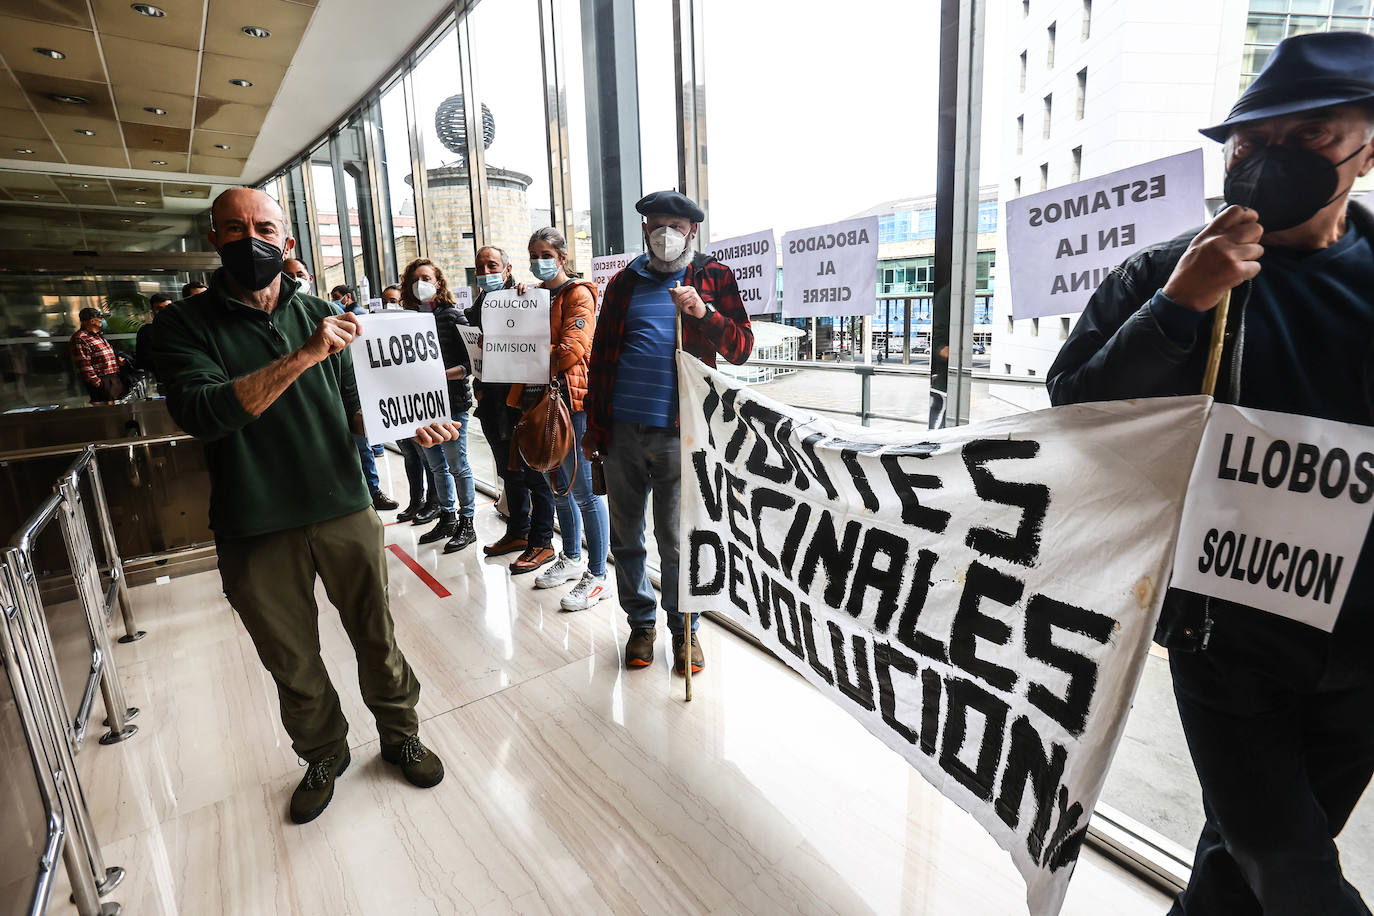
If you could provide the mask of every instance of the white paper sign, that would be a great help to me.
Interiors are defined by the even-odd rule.
[[[1335,626],[1374,511],[1374,428],[1222,404],[1214,406],[1194,469],[1182,520],[1172,585],[1288,617],[1330,632]]]
[[[458,326],[457,329],[469,355],[472,365],[472,377],[478,381],[482,380],[482,332],[479,328],[468,326]]]
[[[465,311],[472,306],[472,291],[470,287],[464,286],[459,286],[452,290],[454,295],[457,308],[461,311]]]
[[[749,315],[770,314],[777,311],[776,297],[777,277],[777,256],[773,229],[758,233],[712,242],[707,247],[707,251],[718,260],[730,267],[735,277],[742,301]]]
[[[550,380],[551,337],[549,291],[541,287],[527,288],[525,296],[519,296],[515,290],[503,290],[487,294],[483,300],[482,324],[484,333],[483,348],[484,381],[501,383],[547,384]]]
[[[874,216],[790,232],[783,237],[784,265],[784,292],[783,313],[785,317],[805,317],[871,315],[876,313],[877,254],[878,250],[878,218]]]
[[[1169,240],[1190,229],[1200,227],[1205,217],[1202,153],[1199,149],[1006,202],[1006,217],[1010,291],[1014,319],[1080,313],[1107,274],[1139,248]]]
[[[417,427],[450,420],[445,370],[432,314],[402,311],[371,314],[362,319],[362,334],[352,341],[350,348],[366,434],[369,442],[375,444],[412,437]]]
[[[1009,854],[1025,879],[1030,910],[1038,916],[1057,914],[1122,730],[1160,607],[1184,496],[1210,400],[1202,396],[1074,405],[943,430],[874,431],[780,404],[681,353],[678,357],[682,454],[680,610],[724,612],[905,759],[942,793],[972,814]]]
[[[597,287],[597,299],[596,314],[599,315],[606,288],[608,284],[615,274],[626,267],[639,256],[639,253],[625,253],[592,258],[592,278]]]

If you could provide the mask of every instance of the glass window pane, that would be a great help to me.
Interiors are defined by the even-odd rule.
[[[387,201],[383,208],[386,224],[385,235],[393,241],[390,256],[384,270],[387,276],[383,285],[397,282],[401,269],[418,255],[415,202],[412,174],[411,149],[406,114],[405,87],[402,81],[398,81],[382,94],[380,101],[380,146],[383,157],[380,172]]]
[[[1242,60],[1242,69],[1244,73],[1255,74],[1261,70],[1272,52],[1273,48],[1269,46],[1246,46]]]
[[[1326,14],[1330,12],[1331,6],[1331,0],[1291,0],[1291,12],[1296,13],[1303,13]]]
[[[344,260],[344,240],[341,228],[340,210],[337,200],[333,166],[330,157],[330,145],[327,141],[310,154],[310,168],[322,264],[309,266],[316,278],[316,288],[319,294],[327,298],[330,290],[347,282]]]
[[[459,83],[459,67],[456,29],[450,27],[417,64],[412,80],[427,188],[424,203],[427,222],[428,247],[425,255],[438,264],[455,285],[461,282],[475,257],[472,211],[462,115],[464,104]]]
[[[565,2],[560,5],[563,14],[561,47],[563,51],[562,67],[564,91],[562,101],[567,113],[569,167],[571,172],[575,233],[570,243],[573,247],[574,261],[578,271],[590,273],[593,248],[591,236],[590,183],[586,112],[584,65],[582,50],[577,38],[581,33],[581,2]]]
[[[295,164],[285,173],[287,192],[286,207],[290,233],[296,241],[295,249],[297,257],[305,263],[313,275],[319,265],[314,264],[315,224],[310,213],[304,187],[301,164]],[[318,277],[314,288],[318,292],[320,281]]]
[[[1288,35],[1293,35],[1324,31],[1328,29],[1328,19],[1323,16],[1295,16],[1289,18]]]
[[[676,92],[673,51],[672,4],[657,0],[634,0],[642,173],[642,187],[645,192],[678,187]],[[715,85],[723,85],[715,76],[713,46],[719,48],[723,41],[736,41],[724,34],[725,30],[716,27],[707,43],[707,79]],[[707,106],[708,130],[713,157],[717,150],[715,143],[717,136],[709,127],[715,112],[727,100],[723,98],[710,100]],[[737,11],[712,17],[709,10],[719,4],[710,1],[706,21],[718,23],[730,21]],[[755,55],[762,49],[768,57],[779,52],[761,48],[759,42],[752,40],[748,43]],[[712,178],[711,198],[719,198]],[[713,235],[724,238],[730,235],[721,235],[712,224]],[[754,105],[752,109],[762,115],[761,106]],[[770,28],[783,24],[770,21]],[[774,34],[775,46],[779,36]],[[747,80],[734,85],[745,85]]]
[[[1275,44],[1285,36],[1285,17],[1263,16],[1251,16],[1247,22],[1246,37],[1247,43],[1258,44]]]
[[[1334,0],[1332,7],[1332,12],[1337,15],[1365,16],[1369,14],[1370,5],[1369,0]],[[1355,23],[1350,26],[1341,26],[1359,28]]]

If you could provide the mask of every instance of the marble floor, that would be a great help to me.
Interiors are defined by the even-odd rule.
[[[392,604],[399,638],[422,682],[422,738],[446,760],[447,779],[433,790],[416,790],[380,761],[375,729],[359,697],[350,645],[321,591],[323,650],[350,719],[353,766],[338,783],[333,805],[314,823],[295,827],[286,819],[286,801],[303,773],[277,720],[275,690],[222,595],[214,571],[137,588],[131,593],[147,639],[115,649],[128,700],[142,709],[139,735],[119,746],[83,746],[78,764],[108,864],[124,865],[129,877],[111,896],[130,914],[210,914],[691,913],[835,913],[1012,914],[1025,912],[1023,884],[1009,861],[967,816],[924,783],[907,765],[782,665],[707,621],[701,628],[708,667],[694,679],[694,701],[684,703],[682,682],[666,665],[667,637],[660,628],[659,660],[648,670],[626,672],[620,664],[626,625],[614,599],[575,615],[559,611],[560,590],[541,591],[473,548],[448,557],[415,542],[423,528],[388,526]],[[1159,914],[1168,907],[1166,896],[1088,849],[1078,864],[1065,914]],[[488,543],[502,530],[490,504],[478,508],[478,534]],[[71,913],[66,886],[57,887],[50,912]]]

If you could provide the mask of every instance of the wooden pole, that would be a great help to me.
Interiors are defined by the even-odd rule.
[[[1227,290],[1222,296],[1214,310],[1214,320],[1201,393],[1215,397],[1215,389],[1219,374],[1225,341],[1231,291]]]
[[[685,702],[692,702],[692,696],[692,613],[682,614],[684,622],[684,642],[685,662],[684,666],[685,688]],[[682,350],[682,314],[680,309],[675,309],[676,347],[678,351]],[[681,286],[680,282],[676,285]]]

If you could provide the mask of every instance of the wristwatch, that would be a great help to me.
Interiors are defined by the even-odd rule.
[[[710,315],[716,311],[715,307],[709,302],[703,301],[704,310],[702,315],[699,320],[706,320]]]

